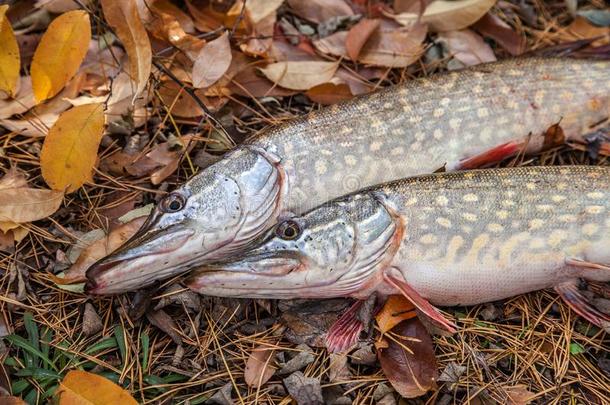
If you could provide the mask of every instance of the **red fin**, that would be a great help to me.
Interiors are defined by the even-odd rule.
[[[328,351],[332,353],[341,352],[349,349],[357,343],[360,333],[363,329],[363,323],[357,318],[357,314],[365,301],[358,300],[330,327],[325,338],[325,344]]]
[[[456,169],[462,170],[479,168],[502,160],[517,153],[525,146],[525,142],[512,141],[493,148],[479,154],[463,160],[458,163]]]
[[[412,304],[429,318],[434,324],[451,333],[455,333],[457,330],[457,326],[451,321],[445,318],[445,316],[435,307],[422,297],[403,279],[392,275],[386,270],[383,275],[385,281],[400,291]]]
[[[567,305],[578,314],[596,326],[606,329],[610,323],[610,316],[607,315],[599,311],[588,303],[587,299],[581,294],[577,287],[576,283],[572,281],[568,281],[555,286],[555,289]]]
[[[576,258],[566,258],[566,264],[569,265],[583,268],[587,269],[598,270],[605,270],[610,271],[610,267],[609,265],[591,262]],[[582,277],[586,279],[586,274]]]

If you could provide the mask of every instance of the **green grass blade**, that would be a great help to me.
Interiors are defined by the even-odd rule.
[[[148,365],[149,343],[150,345],[149,338],[149,337],[147,333],[142,333],[140,336],[141,343],[142,349],[142,358],[141,367],[144,373],[145,372],[146,372]]]
[[[124,329],[121,325],[117,325],[114,329],[114,333],[116,340],[120,353],[122,361],[125,362],[126,354],[126,349],[125,340]]]
[[[88,348],[83,352],[86,354],[93,354],[96,352],[112,348],[116,348],[117,346],[117,339],[114,337],[109,337],[99,342],[94,344]]]
[[[57,369],[47,356],[44,355],[41,351],[34,347],[25,339],[17,335],[12,334],[5,337],[10,343],[20,348],[31,355],[37,357],[52,368],[53,370],[57,371]]]
[[[22,377],[31,377],[36,380],[43,379],[62,379],[62,375],[58,373],[51,370],[40,368],[26,368],[18,370],[13,374]]]

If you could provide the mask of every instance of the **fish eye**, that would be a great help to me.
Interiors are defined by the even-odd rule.
[[[181,194],[175,193],[171,193],[162,199],[160,206],[163,212],[170,213],[178,212],[184,208],[186,204],[186,200]]]
[[[297,238],[300,234],[301,230],[298,224],[295,221],[289,220],[280,223],[276,229],[276,235],[281,238],[285,240],[293,240]]]

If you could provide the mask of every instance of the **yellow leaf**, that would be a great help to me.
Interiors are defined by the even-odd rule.
[[[20,63],[20,57],[18,45],[8,18],[5,16],[9,5],[0,5],[0,44],[3,44],[0,47],[0,90],[5,91],[14,96],[16,92],[19,77]]]
[[[75,191],[87,181],[92,180],[93,168],[96,162],[97,152],[103,134],[104,124],[103,106],[101,103],[78,106],[62,113],[59,118],[50,130],[44,141],[40,158],[40,162],[43,178],[52,189],[59,190]]]
[[[103,12],[107,22],[111,26],[123,45],[129,58],[129,72],[131,77],[137,84],[136,90],[134,98],[142,92],[146,85],[151,71],[152,55],[150,42],[137,10],[136,2],[133,0],[101,0]]]
[[[270,64],[260,70],[268,79],[285,88],[296,90],[307,90],[313,87],[330,81],[334,75],[338,67],[338,63],[334,62],[314,61],[289,61],[287,62],[279,62]]]
[[[59,387],[57,394],[59,398],[59,405],[108,405],[112,404],[131,405],[137,405],[137,401],[125,390],[111,381],[101,376],[84,371],[76,370],[71,370],[64,378]]]
[[[428,24],[430,31],[435,32],[458,30],[465,28],[474,23],[486,14],[496,2],[496,0],[463,0],[459,1],[445,0],[435,0],[425,10],[420,21],[421,23]],[[409,26],[415,23],[418,19],[418,14],[414,13],[403,13],[392,16],[397,22]]]
[[[77,72],[87,52],[91,36],[91,28],[88,14],[81,10],[66,12],[53,20],[42,37],[33,56],[31,67],[32,84],[36,100],[39,102],[55,96]]]
[[[391,295],[386,301],[383,307],[375,318],[379,327],[381,332],[385,333],[393,329],[396,325],[405,320],[413,318],[417,316],[415,308],[411,302],[401,295]]]

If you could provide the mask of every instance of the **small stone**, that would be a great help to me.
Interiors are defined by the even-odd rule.
[[[367,365],[373,365],[377,364],[377,356],[373,349],[373,344],[369,343],[361,343],[356,347],[358,347],[350,356],[350,361],[352,364]]]
[[[102,320],[95,310],[95,309],[91,303],[86,303],[84,309],[83,318],[82,331],[85,336],[91,336],[97,333],[102,330],[103,326]]]
[[[234,385],[230,382],[220,388],[211,398],[206,401],[206,404],[229,405],[233,405],[233,401],[231,397],[233,386]]]
[[[393,394],[394,390],[392,387],[387,384],[383,383],[380,383],[376,388],[373,393],[373,399],[377,402],[389,394]]]
[[[280,375],[285,375],[294,373],[296,371],[301,370],[307,366],[315,361],[315,357],[310,348],[306,345],[299,345],[301,351],[300,351],[291,359],[282,365],[278,373]]]
[[[290,395],[297,403],[299,405],[313,405],[324,404],[321,387],[319,379],[307,377],[306,378],[302,372],[298,371],[283,380],[284,384]]]

